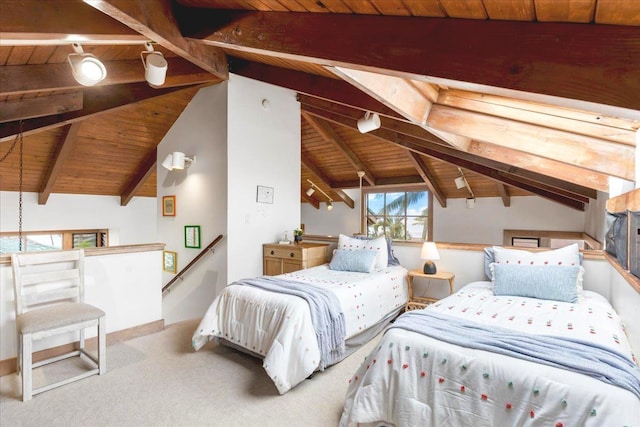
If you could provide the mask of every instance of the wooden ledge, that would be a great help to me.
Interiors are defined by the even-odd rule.
[[[119,254],[141,252],[162,251],[165,247],[165,243],[150,243],[146,244],[123,245],[85,249],[85,256],[98,256]],[[0,265],[4,264],[9,265],[11,264],[11,256],[8,254],[0,255]]]

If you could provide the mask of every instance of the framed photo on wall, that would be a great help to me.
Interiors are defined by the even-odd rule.
[[[185,244],[184,242],[186,248],[201,248],[200,231],[200,226],[196,225],[185,225],[184,228],[185,235],[184,238]]]
[[[174,195],[172,196],[163,196],[162,201],[162,215],[165,216],[176,216],[176,196]]]
[[[177,271],[177,253],[173,251],[168,251],[164,250],[163,253],[163,270],[175,274]]]

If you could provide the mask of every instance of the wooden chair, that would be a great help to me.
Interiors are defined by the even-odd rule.
[[[84,250],[71,250],[69,251],[53,251],[12,254],[12,261],[15,296],[17,342],[18,346],[17,365],[17,373],[22,375],[22,401],[28,401],[33,395],[97,374],[106,374],[106,337],[105,312],[84,302]],[[32,390],[32,369],[75,356],[85,358],[96,367],[81,374]],[[74,331],[79,332],[79,346],[77,350],[34,363],[32,359],[33,342],[43,338]],[[97,357],[85,351],[85,328],[97,326],[98,340]]]

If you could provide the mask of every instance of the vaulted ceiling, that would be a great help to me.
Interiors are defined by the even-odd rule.
[[[327,200],[319,191],[307,197],[308,178],[335,200],[354,205],[343,189],[359,186],[357,171],[364,171],[365,186],[425,183],[443,207],[450,198],[469,197],[467,189],[458,189],[453,180],[463,172],[476,197],[501,197],[507,207],[511,196],[534,195],[580,210],[600,191],[608,191],[609,175],[635,182],[636,134],[640,125],[640,2],[617,0],[156,0],[0,0],[0,157],[0,190],[17,191],[20,187],[19,135],[23,138],[22,190],[39,193],[40,204],[56,193],[118,195],[125,206],[133,197],[156,196],[156,147],[198,89],[227,80],[230,72],[297,91],[302,111],[301,201],[316,205]],[[109,76],[96,87],[82,87],[72,78],[67,60],[74,41],[104,61]],[[170,63],[166,81],[160,89],[146,84],[140,54],[146,41],[153,41]],[[355,124],[367,112],[378,112],[382,128],[361,135]]]

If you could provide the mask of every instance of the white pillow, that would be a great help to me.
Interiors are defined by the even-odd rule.
[[[576,243],[558,249],[539,252],[530,252],[525,250],[507,249],[502,247],[494,246],[494,262],[498,263],[536,265],[563,265],[565,266],[580,265],[579,247]]]
[[[354,250],[364,250],[362,249],[374,250],[376,253],[374,265],[374,269],[378,270],[386,268],[388,264],[388,249],[386,240],[384,236],[369,240],[363,240],[340,234],[338,242],[337,249]]]

